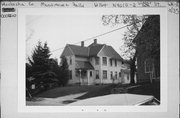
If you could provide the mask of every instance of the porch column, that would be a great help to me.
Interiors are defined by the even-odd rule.
[[[87,70],[87,75],[88,73],[87,78],[87,85],[89,85],[89,79],[90,71]]]
[[[80,76],[79,81],[81,86],[81,69],[79,70],[80,72]]]
[[[100,84],[103,84],[102,80],[103,76],[103,72],[100,70],[101,71],[100,74],[101,72],[100,77]]]

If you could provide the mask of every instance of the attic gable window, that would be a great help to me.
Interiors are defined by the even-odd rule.
[[[99,57],[96,57],[95,60],[95,64],[98,65],[99,65]]]
[[[107,65],[107,57],[103,57],[102,59],[103,61],[103,65]]]

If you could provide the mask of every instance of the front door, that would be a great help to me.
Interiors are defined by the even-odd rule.
[[[94,73],[93,75],[93,70],[89,70],[88,73],[89,74],[88,77],[88,85],[90,85],[94,84],[94,77],[93,79],[94,75],[93,77]]]
[[[127,83],[127,75],[128,74],[124,73],[124,83]]]
[[[87,70],[82,70],[81,74],[80,78],[81,76],[81,85],[87,85]]]

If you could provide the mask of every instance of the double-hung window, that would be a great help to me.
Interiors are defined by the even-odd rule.
[[[111,70],[111,79],[113,79],[113,72]]]
[[[95,64],[98,65],[99,65],[99,57],[96,57],[95,60]]]
[[[103,70],[103,79],[107,79],[107,71],[105,70]]]
[[[107,57],[103,57],[102,60],[103,58],[103,65],[107,65]]]
[[[145,73],[149,73],[152,72],[153,64],[151,59],[146,59],[145,62]]]

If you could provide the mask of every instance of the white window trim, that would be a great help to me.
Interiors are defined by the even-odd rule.
[[[107,70],[102,70],[104,71],[102,71],[103,79],[107,79],[108,77],[108,71]],[[104,78],[104,73],[103,72],[105,71],[106,73],[106,78]]]
[[[99,65],[100,63],[100,58],[99,57],[95,57],[95,65]],[[97,61],[98,59],[98,63],[96,63]]]
[[[151,60],[150,58],[146,59],[145,58],[144,65],[145,73],[152,73],[154,66],[154,64],[152,64],[152,70],[147,71],[147,62]]]
[[[103,56],[102,59],[102,64],[103,66],[107,66],[108,64],[107,58],[108,59],[106,56]],[[103,59],[104,58],[106,58],[106,63],[105,65]]]

